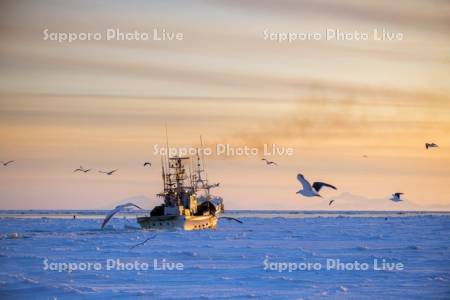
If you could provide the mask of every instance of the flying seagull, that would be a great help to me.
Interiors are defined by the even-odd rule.
[[[146,167],[147,166],[151,167],[151,163],[149,162],[145,162],[143,166]]]
[[[0,161],[0,162],[3,166],[7,166],[7,165],[12,163],[15,161],[11,160],[6,162]]]
[[[119,205],[114,208],[105,218],[102,224],[101,228],[103,229],[105,226],[114,215],[124,209],[128,207],[135,207],[139,209],[143,209],[142,208],[132,203],[128,203],[120,205]]]
[[[84,169],[81,165],[80,167],[74,170],[73,172],[76,172],[80,171],[86,173],[90,171],[92,169]]]
[[[336,200],[330,200],[329,203],[329,207],[334,201]]]
[[[240,220],[235,218],[229,217],[221,217],[218,219],[223,219],[232,220],[242,224],[243,222]]]
[[[435,148],[439,147],[438,145],[433,142],[434,143],[425,143],[425,146],[427,150],[430,148]]]
[[[111,175],[118,170],[116,169],[117,170],[108,171],[110,172],[103,171],[99,171],[99,173],[102,173],[107,175]]]
[[[213,184],[207,185],[207,188],[215,188],[220,186],[220,183],[217,183]]]
[[[156,232],[155,234],[151,236],[142,242],[135,245],[130,248],[131,249],[133,249],[141,245],[143,245],[148,241],[155,238],[157,236]]]
[[[397,193],[399,192],[392,194],[392,198],[390,200],[394,202],[400,202],[404,200],[400,199],[402,194],[403,195],[405,193]]]
[[[311,185],[305,178],[302,174],[298,174],[297,176],[297,180],[302,184],[303,188],[296,193],[300,194],[306,197],[312,197],[316,196],[318,197],[322,197],[319,193],[320,189],[323,187],[328,187],[336,190],[338,189],[334,186],[323,182],[314,182],[312,186]]]
[[[271,165],[278,166],[278,164],[273,161],[270,161],[265,158],[260,159],[266,162],[266,165]]]

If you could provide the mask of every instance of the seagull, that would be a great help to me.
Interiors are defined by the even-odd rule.
[[[334,201],[336,200],[330,200],[329,203],[329,207]]]
[[[392,194],[392,198],[390,200],[394,202],[400,202],[404,200],[400,199],[402,194],[403,195],[405,193],[397,193],[399,192]]]
[[[11,160],[6,162],[0,161],[0,162],[2,165],[6,167],[7,165],[14,162],[15,161]]]
[[[242,224],[243,222],[240,220],[235,218],[229,217],[221,217],[218,219],[223,219],[232,220]]]
[[[101,228],[103,229],[104,227],[115,214],[128,207],[135,207],[139,209],[143,209],[142,208],[133,203],[127,203],[125,204],[119,205],[114,208],[105,218],[102,224]]]
[[[151,163],[149,162],[145,162],[143,166],[146,167],[146,166],[150,166],[151,168]]]
[[[80,167],[74,170],[73,172],[79,172],[77,171],[85,172],[86,173],[90,171],[92,169],[86,169],[88,170],[84,169],[81,165]]]
[[[102,173],[107,175],[111,175],[118,170],[116,169],[117,170],[108,171],[110,172],[103,171],[99,171],[99,173]]]
[[[143,245],[148,241],[155,238],[157,236],[156,232],[155,234],[151,236],[142,242],[135,245],[130,248],[131,249],[133,249],[141,245]]]
[[[265,158],[260,159],[266,162],[266,165],[271,165],[278,166],[278,164],[273,161],[270,161]]]
[[[302,174],[298,174],[297,176],[297,180],[302,184],[303,188],[296,193],[300,194],[306,197],[312,197],[316,196],[318,197],[322,197],[319,193],[320,189],[325,186],[336,190],[338,189],[334,186],[323,182],[314,182],[312,186],[311,185],[305,178]]]
[[[430,148],[435,148],[439,147],[438,145],[433,142],[434,143],[425,143],[425,146],[427,150]]]

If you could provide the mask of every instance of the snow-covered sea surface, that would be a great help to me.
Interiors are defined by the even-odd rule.
[[[113,219],[105,230],[100,230],[102,211],[1,211],[0,216],[0,299],[253,299],[450,299],[450,213],[356,212],[229,212],[228,216],[239,218],[243,224],[224,219],[220,220],[218,229],[192,232],[174,231],[151,232],[139,230],[132,213],[121,215]],[[145,244],[137,245],[149,238]]]

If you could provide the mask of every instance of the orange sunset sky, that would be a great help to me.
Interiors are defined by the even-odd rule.
[[[217,155],[207,158],[209,178],[222,184],[215,192],[223,197],[227,209],[329,209],[327,199],[337,199],[332,209],[366,210],[377,209],[450,210],[450,3],[439,1],[340,1],[322,0],[300,1],[111,1],[19,1],[0,2],[0,161],[15,160],[13,164],[0,168],[0,209],[106,209],[131,197],[148,198],[148,207],[158,203],[155,194],[161,190],[160,159],[153,151],[155,143],[164,147],[166,122],[171,146],[198,146],[200,134],[208,147],[223,143],[260,149],[265,144],[294,148],[294,155],[269,157],[279,163],[279,167],[268,167],[260,160],[263,155],[239,157]],[[63,42],[44,40],[44,32],[104,32],[110,28],[126,31],[183,33],[183,40],[137,41],[100,40]],[[281,42],[265,39],[264,32],[324,32],[328,29],[373,33],[374,29],[403,34],[403,40],[320,40]],[[306,199],[294,194],[300,188],[295,175],[300,172],[312,181],[320,180],[335,184],[340,190],[323,192],[325,199]],[[405,192],[405,203],[391,203],[388,199],[393,192]],[[89,174],[72,173],[79,165],[96,170]],[[96,173],[102,169],[120,169],[114,177]],[[424,142],[436,142],[441,148],[426,151]],[[152,161],[152,168],[142,168],[143,161]]]

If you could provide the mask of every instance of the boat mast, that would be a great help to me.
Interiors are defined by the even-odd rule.
[[[166,178],[164,165],[163,156],[161,156],[161,165],[162,171],[163,185],[163,189],[165,193],[166,191]]]
[[[205,174],[206,183],[208,184],[208,179],[207,168],[205,162],[203,146],[202,135],[200,135],[200,141],[202,152],[202,163]]]
[[[167,167],[167,171],[169,168],[169,164],[170,154],[168,138],[168,132],[167,123],[166,121],[165,126],[166,143],[166,151],[167,155],[166,157]]]

